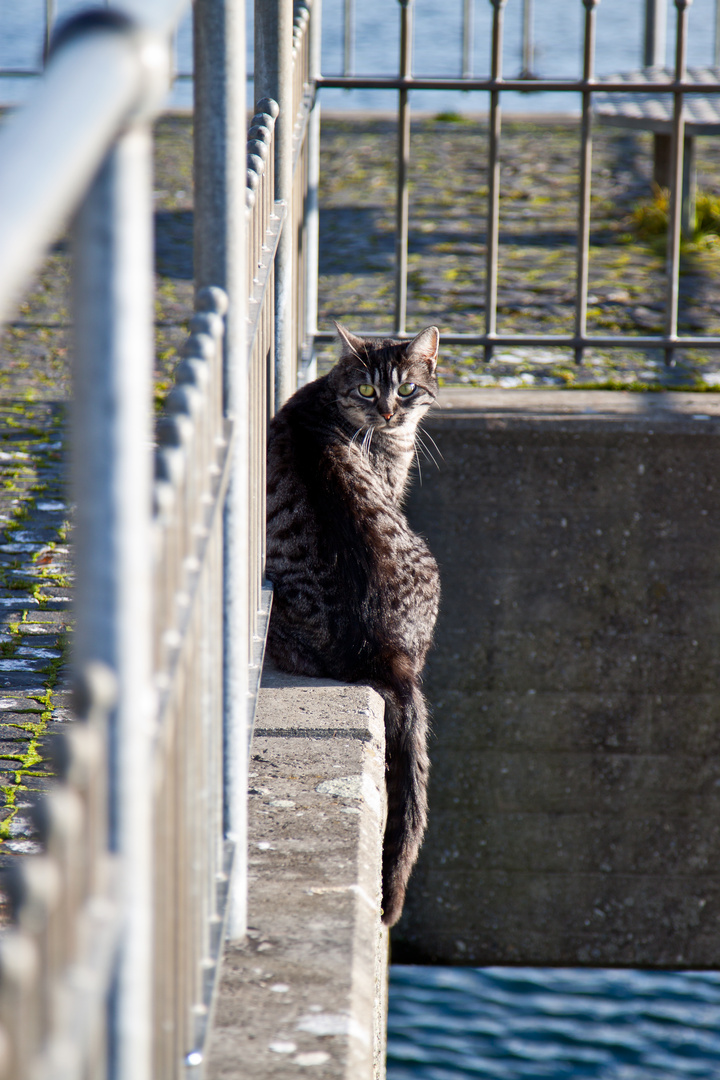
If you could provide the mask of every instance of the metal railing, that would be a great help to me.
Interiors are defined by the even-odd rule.
[[[293,67],[292,108],[294,120],[293,135],[293,150],[292,219],[297,225],[293,241],[293,260],[294,300],[293,323],[300,352],[296,359],[300,382],[304,382],[315,375],[312,360],[314,335],[317,329],[317,301],[319,222],[318,193],[320,162],[320,110],[315,98],[315,78],[320,70],[321,22],[320,0],[296,0],[294,7],[292,60]],[[297,373],[292,383],[297,382]]]
[[[172,1076],[178,1062],[203,1051],[215,973],[220,953],[233,846],[223,838],[223,595],[222,509],[228,484],[232,427],[223,414],[222,343],[227,296],[218,288],[201,290],[191,328],[158,431],[153,530],[153,671],[157,702],[152,753],[152,934],[153,1076]]]
[[[249,130],[248,157],[247,217],[248,263],[250,277],[248,335],[250,422],[249,476],[250,480],[250,540],[247,570],[250,592],[248,608],[248,664],[251,675],[250,712],[247,725],[248,744],[251,737],[258,686],[261,674],[271,597],[263,572],[265,561],[265,501],[267,424],[274,411],[275,391],[275,268],[277,248],[286,216],[286,205],[275,198],[274,169],[274,133],[278,107],[272,99],[266,98],[259,102]]]
[[[0,937],[0,1073],[16,1080],[105,1077],[144,1080],[200,1075],[224,930],[237,939],[245,934],[247,756],[271,597],[264,583],[264,463],[267,420],[274,410],[277,249],[288,207],[276,195],[277,104],[261,100],[245,145],[245,12],[235,0],[195,0],[195,248],[196,310],[158,429],[153,480],[152,368],[153,364],[151,121],[169,84],[169,39],[187,0],[156,0],[119,11],[92,10],[71,20],[55,39],[44,78],[33,98],[0,129],[0,318],[6,317],[49,245],[73,215],[74,379],[72,422],[75,563],[77,568],[74,663],[79,676],[78,721],[55,746],[60,783],[37,811],[46,854],[19,859],[8,879],[15,925]],[[285,113],[302,121],[295,138],[301,155],[313,95],[307,92],[306,16],[296,32],[296,97],[287,96]],[[298,303],[292,265],[304,266],[296,238],[282,317]],[[297,359],[303,350],[296,338],[287,351]]]
[[[116,683],[107,668],[96,664],[85,671],[76,693],[77,722],[53,745],[55,766],[60,783],[35,811],[45,855],[19,859],[3,881],[12,903],[15,924],[0,939],[0,1075],[17,1080],[32,1076],[42,1080],[85,1075],[102,1077],[107,1057],[107,989],[112,980],[120,930],[120,888],[118,860],[110,854],[108,843],[107,737],[108,714],[116,699]]]
[[[275,404],[278,408],[296,388],[299,370],[302,382],[312,371],[313,342],[317,318],[317,282],[318,238],[317,187],[319,171],[319,110],[314,96],[320,68],[321,0],[277,0],[273,4],[255,0],[255,36],[254,81],[256,97],[267,97],[290,105],[278,116],[275,183],[277,198],[286,204],[287,219],[279,241],[275,284],[276,294],[275,357]]]
[[[463,90],[485,96],[488,103],[488,185],[485,275],[485,325],[483,334],[444,333],[444,343],[481,346],[488,361],[498,346],[547,346],[571,348],[579,364],[588,347],[663,351],[669,364],[678,348],[720,349],[720,336],[678,333],[678,315],[684,151],[686,128],[686,96],[701,90],[687,72],[688,21],[690,0],[675,0],[677,18],[674,69],[662,83],[662,91],[673,95],[670,159],[670,205],[668,226],[664,330],[656,335],[603,334],[589,333],[587,324],[593,110],[595,93],[657,95],[660,87],[646,78],[597,78],[595,72],[596,19],[599,0],[577,0],[584,6],[583,67],[580,79],[561,79],[529,77],[506,78],[503,73],[504,17],[507,0],[492,0],[491,64],[489,77],[428,78],[413,73],[413,0],[400,0],[400,55],[396,76],[321,75],[316,82],[321,97],[324,88],[395,90],[398,94],[397,209],[395,273],[394,335],[409,336],[406,328],[409,224],[410,91]],[[578,154],[578,203],[574,330],[569,334],[499,333],[497,318],[497,287],[500,249],[499,232],[501,189],[500,163],[502,94],[507,91],[537,92],[556,91],[582,96]],[[720,79],[712,71],[702,80],[702,95],[720,94]],[[315,336],[317,342],[330,342],[335,335],[322,331]],[[466,13],[464,40],[468,41],[469,25]],[[471,66],[464,51],[463,70]],[[364,331],[373,334],[372,325]]]

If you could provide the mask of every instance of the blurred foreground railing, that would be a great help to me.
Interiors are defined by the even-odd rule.
[[[319,111],[314,94],[320,69],[321,21],[321,0],[275,0],[271,3],[255,0],[255,95],[289,103],[289,108],[280,112],[277,128],[276,175],[276,196],[286,204],[287,219],[279,242],[275,284],[276,297],[275,332],[275,406],[279,407],[297,387],[299,371],[302,382],[310,375],[317,316],[318,225],[317,193],[320,142]]]
[[[74,377],[72,428],[75,563],[77,568],[74,662],[78,677],[78,720],[53,747],[60,782],[36,812],[46,853],[20,859],[7,879],[15,925],[0,936],[0,1076],[16,1080],[74,1078],[152,1080],[201,1074],[225,926],[234,938],[245,933],[244,814],[248,741],[257,694],[270,598],[264,583],[264,448],[275,373],[275,260],[286,210],[275,191],[276,102],[265,98],[252,122],[246,160],[244,103],[233,89],[244,84],[244,7],[233,0],[196,0],[194,15],[203,58],[196,66],[196,312],[153,440],[153,224],[150,122],[168,86],[170,36],[186,3],[156,0],[144,5],[141,22],[124,12],[95,9],[73,18],[56,38],[43,82],[30,103],[0,129],[0,317],[6,317],[48,247],[73,215]]]
[[[223,837],[223,546],[222,509],[228,485],[232,428],[222,413],[222,345],[227,296],[219,289],[205,289],[198,294],[198,308],[158,430],[153,532],[154,672],[157,702],[152,762],[153,870],[153,1076],[173,1076],[179,1061],[202,1055],[220,951],[233,848]]]

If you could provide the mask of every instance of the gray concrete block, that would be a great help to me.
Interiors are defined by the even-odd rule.
[[[319,1077],[379,1079],[384,1077],[387,961],[387,934],[380,924],[380,870],[385,808],[384,765],[384,702],[371,688],[286,676],[269,670],[264,677],[251,753],[249,812],[249,931],[246,943],[226,945],[207,1074],[209,1078]]]
[[[393,932],[393,958],[438,963],[614,964],[717,967],[720,962],[720,878],[717,874],[720,812],[720,519],[720,401],[712,395],[537,392],[447,391],[426,424],[442,453],[441,470],[427,469],[409,498],[409,518],[427,538],[441,568],[443,604],[425,681],[432,717],[429,831],[408,891],[405,915]]]

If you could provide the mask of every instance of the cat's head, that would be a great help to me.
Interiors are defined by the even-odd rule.
[[[439,329],[431,325],[409,342],[358,338],[336,322],[342,349],[341,357],[331,375],[336,392],[338,405],[350,422],[359,429],[371,427],[378,433],[412,432],[437,395],[438,389],[436,370],[439,342]]]

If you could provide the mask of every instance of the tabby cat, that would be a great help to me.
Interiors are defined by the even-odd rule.
[[[438,329],[431,325],[410,342],[363,340],[337,325],[342,345],[341,358],[331,372],[297,391],[271,422],[269,433],[267,575],[275,587],[267,650],[282,671],[372,685],[385,698],[387,815],[383,852],[383,922],[392,926],[401,915],[409,875],[416,860],[426,826],[428,769],[426,704],[420,690],[420,676],[431,641],[439,604],[438,568],[424,541],[412,532],[401,509],[415,447],[417,426],[437,395],[436,367],[439,339]]]

